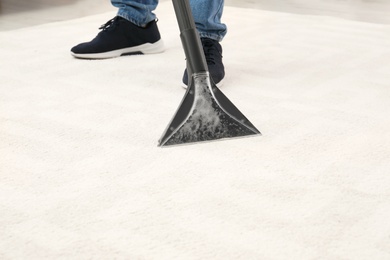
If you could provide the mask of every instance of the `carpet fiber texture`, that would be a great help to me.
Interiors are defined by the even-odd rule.
[[[342,259],[390,259],[390,26],[357,22],[328,17],[281,13],[226,7],[223,18],[230,31],[222,43],[227,76],[222,91],[250,120],[262,132],[262,136],[164,148],[157,147],[157,142],[181,101],[184,91],[180,86],[185,60],[179,36],[179,31],[171,3],[162,3],[156,11],[159,18],[158,24],[167,49],[161,55],[129,56],[106,60],[80,60],[72,58],[69,51],[74,44],[92,39],[98,32],[97,28],[116,14],[110,13],[0,33],[0,259]]]

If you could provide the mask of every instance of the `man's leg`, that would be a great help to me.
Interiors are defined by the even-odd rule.
[[[131,54],[145,54],[158,53],[164,51],[164,47],[156,22],[156,15],[152,12],[156,7],[159,0],[112,0],[112,4],[118,8],[118,15],[113,19],[109,21],[100,28],[102,30],[92,41],[79,44],[71,49],[71,54],[77,58],[94,59],[111,58]]]
[[[102,31],[90,42],[82,43],[76,46],[71,49],[71,54],[77,58],[96,59],[117,57],[122,55],[138,53],[145,54],[163,52],[164,48],[159,31],[156,24],[156,17],[153,12],[158,4],[158,0],[111,0],[112,4],[119,9],[117,16],[101,27]],[[221,23],[221,18],[224,4],[224,0],[189,0],[197,29],[200,35],[210,74],[216,84],[220,85],[225,75],[224,67],[222,61],[222,48],[219,43],[223,38],[227,32],[226,25]],[[188,76],[185,70],[183,78],[183,84],[188,85]]]
[[[150,22],[156,20],[156,16],[153,12],[156,8],[159,0],[111,0],[112,5],[118,8],[118,12],[117,15],[133,23],[138,26],[143,27]]]
[[[221,23],[221,19],[224,5],[224,0],[190,0],[190,4],[194,18],[196,27],[201,39],[202,44],[208,67],[209,72],[214,82],[221,87],[225,74],[224,66],[222,60],[222,48],[219,42],[223,39],[227,32],[227,28],[225,24]],[[182,80],[185,86],[188,85],[188,77],[186,69]]]
[[[223,13],[224,4],[224,0],[190,0],[190,4],[197,29],[199,33],[201,38],[209,38],[214,40],[221,41],[227,32],[227,26],[221,22],[221,18]]]

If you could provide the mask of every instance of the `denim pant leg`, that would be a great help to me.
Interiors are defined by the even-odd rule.
[[[201,37],[205,37],[213,39],[219,41],[221,41],[227,32],[227,27],[225,24],[221,23],[221,19],[223,11],[224,4],[224,0],[190,0],[190,3],[196,26],[197,29]]]
[[[221,19],[224,5],[224,0],[190,0],[190,4],[197,29],[201,37],[205,37],[220,41],[221,41],[226,34],[227,28],[225,24],[221,23]],[[153,12],[158,4],[158,0],[111,0],[112,5],[119,8],[118,15],[130,21],[139,26],[143,26],[157,17]]]
[[[112,5],[119,8],[117,15],[126,19],[139,26],[144,26],[151,21],[156,19],[156,15],[152,12],[157,8],[158,0],[111,0]]]

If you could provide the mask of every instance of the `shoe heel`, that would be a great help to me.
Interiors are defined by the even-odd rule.
[[[142,45],[142,49],[141,52],[144,54],[150,54],[161,53],[165,51],[165,47],[164,43],[162,39],[160,39],[160,40],[154,43],[150,44],[151,43],[146,44],[145,43],[143,47]]]

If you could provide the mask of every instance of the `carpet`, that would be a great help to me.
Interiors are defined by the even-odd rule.
[[[223,19],[228,26],[228,34],[222,43],[227,76],[222,91],[264,135],[260,136],[164,148],[157,147],[158,141],[185,93],[180,85],[185,63],[178,28],[171,3],[162,3],[156,11],[166,51],[157,55],[129,56],[106,60],[80,60],[72,58],[69,51],[74,44],[92,39],[98,32],[97,28],[116,14],[108,13],[0,33],[0,259],[386,259],[390,259],[390,90],[390,26],[350,21],[331,17],[290,14],[226,6]]]

